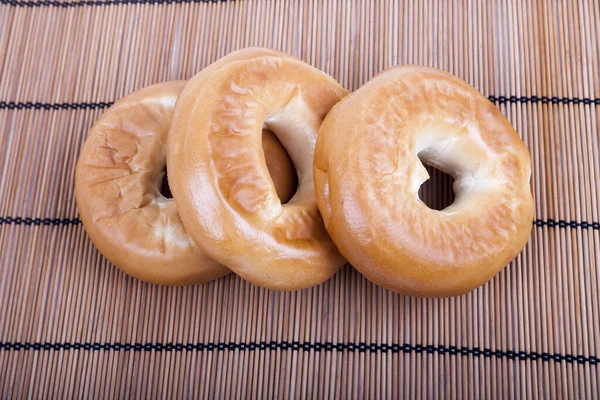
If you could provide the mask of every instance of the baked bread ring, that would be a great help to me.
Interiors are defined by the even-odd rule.
[[[532,229],[533,203],[529,182],[531,174],[530,155],[526,146],[499,110],[474,88],[453,75],[426,67],[404,66],[390,69],[380,74],[334,107],[321,126],[315,152],[314,173],[317,200],[326,228],[341,252],[354,267],[376,284],[407,295],[441,297],[463,294],[487,282],[523,249]],[[420,159],[454,177],[455,202],[441,211],[429,209],[418,197],[419,188],[429,177]]]
[[[261,49],[249,49],[234,53],[230,56],[244,55],[243,60],[231,62],[214,72],[205,69],[188,82],[178,102],[169,135],[168,162],[171,189],[185,227],[197,244],[211,256],[248,281],[263,287],[282,290],[296,290],[322,283],[334,274],[345,262],[326,232],[316,205],[312,174],[312,160],[318,129],[326,114],[347,92],[331,77],[301,61],[279,52]],[[298,191],[288,204],[282,205],[274,191],[260,146],[260,133],[264,126],[275,133],[290,155],[298,174]]]
[[[174,201],[161,195],[160,190],[166,164],[166,148],[168,131],[176,101],[185,84],[182,80],[150,86],[135,92],[117,102],[102,115],[92,128],[81,152],[76,169],[75,190],[77,203],[82,222],[92,241],[105,257],[129,275],[148,282],[160,284],[187,285],[209,281],[225,275],[231,271],[212,259],[197,247],[187,234],[181,222]],[[284,201],[296,193],[294,167],[284,149],[272,133],[265,132],[263,144],[266,159],[274,171],[273,177],[278,193]]]

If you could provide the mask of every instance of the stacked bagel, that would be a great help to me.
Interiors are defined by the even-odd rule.
[[[534,212],[530,188],[530,157],[527,148],[500,112],[483,96],[460,79],[440,71],[422,67],[396,67],[383,72],[351,95],[330,76],[289,55],[266,49],[252,48],[236,51],[210,65],[188,81],[167,82],[140,89],[112,105],[93,126],[81,152],[76,171],[76,198],[83,225],[97,248],[114,264],[134,278],[157,284],[187,285],[211,281],[232,272],[259,286],[281,290],[295,290],[317,285],[329,279],[347,260],[374,283],[408,295],[440,297],[463,294],[488,281],[523,249],[528,239]],[[439,211],[429,209],[418,197],[418,188],[428,177],[421,160],[453,176],[456,199],[450,207]],[[172,198],[162,189],[166,172]]]

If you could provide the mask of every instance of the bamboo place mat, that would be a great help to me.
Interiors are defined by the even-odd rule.
[[[600,2],[537,0],[444,1],[242,0],[235,2],[144,0],[0,0],[0,397],[116,398],[128,397],[293,398],[499,397],[594,398],[599,391],[600,185],[599,127],[600,123]],[[127,277],[99,255],[81,225],[74,200],[74,168],[82,144],[94,120],[116,99],[148,84],[171,79],[186,79],[228,52],[251,44],[284,50],[331,74],[352,91],[387,66],[412,62],[448,70],[474,85],[501,109],[528,145],[533,159],[532,190],[536,201],[532,235],[526,249],[490,283],[464,296],[446,299],[419,299],[401,296],[373,285],[348,266],[319,287],[291,293],[262,290],[232,275],[209,284],[183,288],[153,286]],[[446,197],[449,183],[437,177],[438,184],[423,190],[430,202]]]

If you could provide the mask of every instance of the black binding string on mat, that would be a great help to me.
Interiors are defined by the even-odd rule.
[[[545,220],[537,219],[532,222],[537,227],[542,227],[546,226],[550,228],[554,228],[556,227],[565,229],[566,228],[572,228],[574,229],[579,228],[586,229],[600,230],[600,222],[590,222],[584,221],[580,222],[576,221],[570,221],[549,219]]]
[[[17,110],[33,109],[38,110],[62,110],[60,109],[69,110],[94,109],[102,109],[110,107],[114,102],[92,102],[70,103],[52,103],[28,102],[0,101],[0,109]]]
[[[497,96],[491,95],[487,97],[492,102],[501,104],[512,103],[531,103],[554,104],[572,104],[579,105],[577,104],[590,105],[600,105],[600,98],[576,98],[578,97],[571,98],[559,97],[535,96]]]
[[[65,1],[63,2],[51,0],[30,1],[16,0],[0,0],[0,5],[9,5],[17,7],[58,7],[67,8],[87,6],[104,6],[117,5],[140,4],[172,4],[195,3],[215,3],[224,2],[227,0],[103,0],[93,1],[89,0],[77,1]]]
[[[168,343],[123,343],[117,342],[111,343],[89,342],[78,343],[62,342],[55,343],[49,342],[0,342],[0,350],[25,351],[68,351],[73,350],[96,351],[133,351],[137,352],[148,351],[162,352],[183,351],[259,351],[294,351],[337,352],[382,353],[397,353],[434,354],[458,356],[469,356],[500,359],[540,361],[547,362],[588,364],[597,365],[599,360],[596,356],[574,355],[553,353],[487,349],[438,345],[386,344],[367,343],[363,342],[355,343],[310,342],[286,341],[254,342],[249,342]]]
[[[31,102],[0,101],[0,109],[17,110],[25,110],[29,109],[42,110],[63,110],[102,109],[110,107],[115,102],[73,102],[53,103]],[[584,105],[600,105],[600,98],[572,98],[558,97],[536,96],[497,96],[491,95],[487,98],[496,104],[519,103],[565,104]]]
[[[16,225],[37,226],[43,225],[45,226],[68,225],[77,225],[81,223],[81,219],[77,218],[42,218],[20,217],[12,217],[9,216],[5,217],[0,217],[0,225],[6,224],[8,225],[12,224]]]
[[[5,217],[0,217],[0,225],[10,225],[43,226],[77,225],[81,223],[80,218],[44,218],[16,217],[7,216]],[[598,222],[557,220],[553,219],[541,220],[543,219],[537,219],[532,222],[536,227],[563,228],[562,229],[570,228],[574,229],[579,228],[585,229],[600,230],[600,223]]]

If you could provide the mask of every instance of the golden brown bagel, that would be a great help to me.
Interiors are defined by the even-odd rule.
[[[345,95],[346,91],[331,77],[301,61],[281,53],[263,49],[249,49],[233,53],[229,57],[239,57],[244,60],[228,63],[217,70],[205,69],[188,82],[177,104],[169,136],[168,166],[171,189],[186,228],[192,237],[207,253],[245,279],[264,287],[283,290],[294,290],[316,285],[326,280],[342,266],[344,261],[324,229],[315,201],[312,174],[312,160],[318,127],[329,109]],[[282,206],[269,180],[264,157],[260,149],[260,133],[266,127],[274,132],[288,152],[298,172],[299,190],[290,202]]]
[[[152,283],[186,285],[210,281],[231,272],[199,249],[186,233],[172,199],[167,199],[160,194],[166,160],[167,135],[176,101],[185,84],[182,80],[150,86],[135,92],[117,102],[104,113],[92,128],[82,150],[77,164],[75,186],[77,203],[83,225],[97,248],[114,264],[131,276]],[[295,174],[291,161],[272,133],[265,132],[265,156],[276,171],[273,178],[283,202],[295,193]]]
[[[380,74],[334,107],[321,125],[314,158],[314,173],[317,201],[328,231],[343,255],[370,280],[379,285],[407,295],[438,297],[463,294],[485,283],[519,253],[527,242],[532,227],[533,203],[529,183],[531,172],[530,155],[522,140],[497,108],[467,83],[448,73],[425,67],[405,66],[390,69]],[[419,186],[429,177],[419,158],[454,177],[455,202],[442,211],[431,210],[418,197]]]

